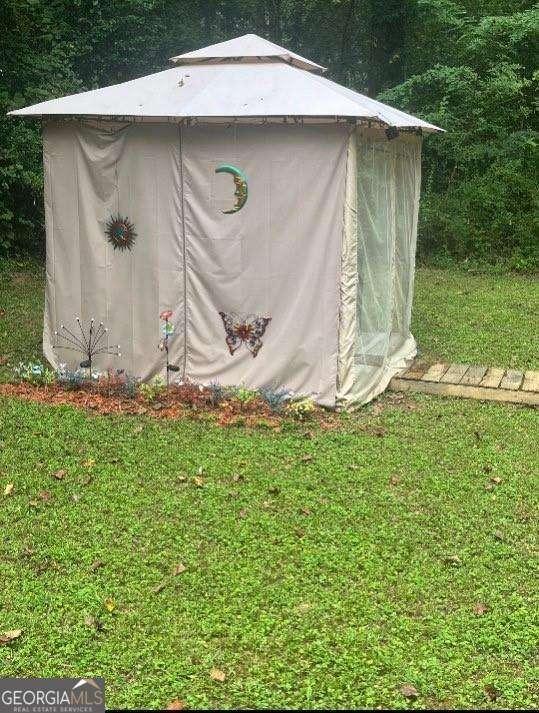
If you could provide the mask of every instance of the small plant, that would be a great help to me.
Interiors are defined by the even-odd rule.
[[[220,383],[216,382],[211,382],[207,388],[209,393],[208,400],[211,406],[216,407],[222,402],[226,395],[226,390]]]
[[[73,371],[67,369],[65,364],[60,364],[60,365],[56,373],[57,383],[66,390],[77,390],[82,388],[88,381],[88,380],[84,372],[80,369]]]
[[[54,371],[44,366],[44,364],[40,362],[21,362],[13,370],[18,380],[37,385],[51,385],[55,380],[56,376]]]
[[[129,398],[133,398],[137,395],[138,379],[128,374],[122,369],[114,370],[110,369],[106,372],[99,375],[96,384],[96,388],[98,392],[109,395],[125,396]]]
[[[152,381],[140,384],[139,391],[143,397],[147,402],[151,403],[166,391],[166,385],[162,377],[156,376]]]
[[[126,374],[125,379],[123,383],[123,393],[129,398],[135,398],[136,396],[139,385],[139,381],[136,377]]]
[[[246,405],[254,400],[257,396],[257,392],[249,389],[243,386],[239,386],[231,388],[231,395],[239,401],[242,405]]]
[[[266,386],[259,389],[259,396],[266,402],[273,413],[278,413],[282,410],[286,402],[290,399],[291,393],[288,389],[282,387]]]
[[[175,393],[178,399],[181,403],[194,409],[197,409],[198,407],[207,403],[208,397],[204,386],[195,382],[188,380],[183,380],[172,386],[172,393]]]
[[[311,417],[315,409],[315,404],[312,398],[308,397],[302,397],[287,404],[286,409],[286,413],[296,420],[305,420]]]

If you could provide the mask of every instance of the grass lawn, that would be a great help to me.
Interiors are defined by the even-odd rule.
[[[401,401],[389,395],[352,416],[343,416],[341,429],[328,431],[306,424],[271,430],[222,429],[199,421],[159,422],[148,417],[102,417],[75,410],[3,399],[0,403],[0,630],[23,629],[20,638],[0,648],[0,676],[105,676],[108,707],[158,708],[179,697],[191,707],[239,708],[408,707],[532,708],[537,705],[537,518],[538,495],[537,412],[529,408],[416,395]],[[421,269],[418,278],[414,329],[425,354],[453,360],[538,368],[532,344],[538,330],[528,315],[538,312],[538,287],[526,278],[485,277]],[[0,352],[12,363],[39,350],[42,272],[22,265],[15,277],[0,276]],[[412,684],[420,694],[415,701],[403,698],[401,685]],[[225,673],[224,682],[211,678],[213,668]],[[3,496],[7,484],[13,484],[13,493]]]
[[[431,359],[441,359],[445,361],[524,369],[539,369],[538,343],[539,337],[539,280],[534,276],[473,274],[457,271],[422,268],[417,271],[412,330],[424,357]]]

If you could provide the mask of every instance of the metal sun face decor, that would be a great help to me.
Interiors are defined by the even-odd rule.
[[[246,176],[242,170],[230,164],[222,164],[215,169],[215,173],[227,173],[233,176],[235,188],[234,197],[235,195],[235,204],[232,209],[221,211],[225,214],[231,214],[237,212],[243,208],[247,201],[248,195],[248,184]]]
[[[54,331],[54,349],[63,349],[78,352],[85,357],[79,364],[80,368],[88,368],[92,377],[92,364],[95,356],[102,354],[107,354],[121,357],[120,345],[109,345],[109,339],[108,330],[101,321],[96,327],[94,318],[91,319],[87,329],[84,328],[79,317],[76,317],[75,320],[78,326],[78,330],[72,331],[63,324],[60,325],[60,330]]]
[[[226,313],[220,310],[219,314],[222,320],[226,335],[225,340],[231,355],[234,355],[238,348],[243,344],[248,348],[254,359],[263,345],[261,340],[272,317],[261,317],[256,315],[240,316],[233,313]]]
[[[137,234],[134,229],[134,226],[127,217],[122,217],[119,214],[110,218],[106,225],[106,234],[108,242],[116,249],[122,251],[132,249]]]

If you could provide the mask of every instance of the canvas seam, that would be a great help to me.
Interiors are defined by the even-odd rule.
[[[349,152],[356,150],[355,141],[352,146],[353,137],[355,132],[355,127],[350,130],[347,140],[347,145],[346,168],[344,186],[344,196],[342,218],[342,230],[341,235],[339,287],[339,302],[337,344],[338,351],[336,377],[336,387],[335,398],[336,406],[342,399],[342,373],[344,368],[342,350],[343,310],[344,287],[343,289],[343,275],[347,275],[343,266],[348,263],[347,256],[351,248],[347,234],[347,215],[350,210],[356,211],[357,207],[349,205],[347,192],[348,186],[348,181],[352,179],[349,174],[350,170],[350,165]],[[357,180],[356,174],[352,180]],[[356,301],[357,299],[357,285],[356,287]]]
[[[186,249],[185,214],[185,206],[184,195],[185,191],[184,178],[183,153],[183,128],[180,123],[179,128],[180,169],[181,197],[181,211],[182,247],[183,277],[183,300],[184,322],[183,328],[184,344],[184,348],[182,370],[182,381],[185,380],[187,367],[188,324],[188,319],[187,312],[188,308],[187,287],[187,272]]]

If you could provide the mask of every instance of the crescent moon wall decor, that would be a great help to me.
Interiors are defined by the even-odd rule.
[[[248,195],[248,183],[247,178],[243,171],[237,167],[230,164],[222,164],[216,168],[215,173],[228,173],[233,176],[235,187],[235,191],[234,195],[236,199],[235,205],[232,209],[221,211],[225,214],[231,214],[241,210],[247,201]]]

